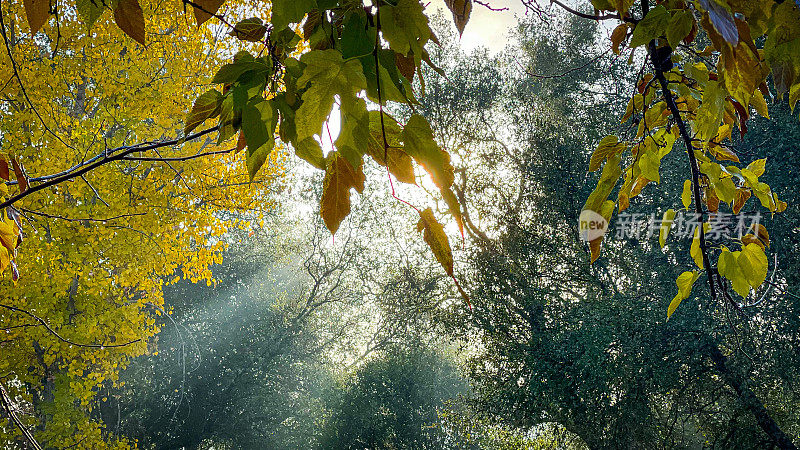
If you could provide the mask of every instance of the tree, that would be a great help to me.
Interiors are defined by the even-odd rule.
[[[326,275],[318,294],[310,294],[306,283],[279,252],[279,245],[266,243],[288,241],[263,230],[252,237],[245,236],[226,251],[224,263],[213,267],[214,275],[221,282],[211,288],[184,281],[165,289],[165,307],[175,310],[173,314],[162,319],[164,330],[158,334],[158,351],[134,360],[121,375],[124,386],[109,389],[101,411],[104,422],[117,433],[136,440],[143,448],[309,448],[316,443],[324,413],[323,390],[333,383],[330,369],[325,365],[323,327],[313,318],[324,313],[314,304],[334,289],[337,269]]]
[[[476,246],[470,256],[469,289],[474,306],[472,315],[456,307],[438,316],[449,332],[479,347],[468,364],[475,387],[474,409],[527,432],[555,423],[581,438],[590,448],[731,446],[756,447],[776,442],[761,425],[751,405],[720,371],[744,378],[771,417],[789,437],[797,434],[798,393],[790,376],[797,364],[792,348],[799,324],[794,313],[796,298],[784,292],[784,282],[794,274],[777,272],[761,303],[746,304],[740,313],[726,303],[685,302],[685,311],[666,322],[664,311],[673,295],[670,280],[690,258],[674,246],[656,245],[657,236],[629,240],[609,239],[602,258],[590,267],[577,231],[576,212],[593,187],[585,179],[585,164],[591,157],[582,143],[600,141],[611,118],[623,112],[615,107],[620,91],[636,74],[605,57],[593,37],[578,20],[561,18],[545,30],[532,24],[521,25],[520,44],[497,61],[487,61],[479,54],[452,68],[440,79],[428,79],[429,95],[423,101],[426,114],[443,141],[458,140],[456,173],[464,174],[454,190],[468,200],[462,207],[468,231],[473,216],[481,220],[474,233]],[[743,141],[736,141],[734,150],[746,159],[786,153],[799,126],[785,102],[773,106],[775,120],[757,119]],[[505,68],[496,75],[503,90],[492,95],[481,89],[458,89],[466,94],[455,102],[448,92],[436,97],[436,83],[468,79],[463,73],[485,66]],[[771,177],[775,191],[793,201],[794,192],[787,186],[797,162],[791,160]],[[647,217],[670,197],[664,192],[655,192],[630,205],[632,211]],[[666,159],[661,169],[665,190],[681,188],[683,165]],[[774,247],[779,241],[791,246],[795,238],[791,226],[776,227],[765,218],[764,224],[773,228],[772,251],[791,256],[791,249]],[[709,345],[718,346],[726,356],[725,366],[717,366],[708,351]],[[552,77],[552,60],[561,61],[566,70]],[[441,56],[448,60],[465,59],[446,48]],[[792,215],[776,216],[775,221],[791,220]],[[618,233],[620,226],[611,224],[610,234]],[[591,90],[590,99],[579,93]]]
[[[331,417],[327,420],[320,448],[330,449],[353,448],[378,448],[423,449],[452,448],[459,445],[457,437],[448,434],[439,424],[439,416],[445,406],[445,402],[466,391],[466,382],[458,375],[458,369],[443,356],[419,343],[410,342],[406,346],[390,347],[380,356],[365,363],[341,389],[337,403],[333,405]]]
[[[107,150],[123,145],[139,149],[143,140],[167,141],[182,125],[187,98],[198,94],[198,77],[208,64],[222,64],[216,51],[225,51],[227,44],[214,44],[215,35],[207,29],[193,30],[171,6],[145,5],[152,34],[147,50],[137,46],[106,20],[99,19],[88,34],[86,25],[76,18],[73,9],[62,5],[57,21],[35,36],[25,26],[23,4],[2,2],[2,90],[0,122],[0,175],[11,180],[0,185],[5,200],[26,187],[28,196],[3,209],[3,244],[0,260],[4,269],[0,290],[0,328],[5,332],[0,340],[0,377],[11,402],[21,408],[18,416],[44,446],[102,448],[107,434],[92,417],[98,406],[98,389],[117,380],[118,372],[131,358],[148,352],[148,341],[159,331],[155,318],[163,304],[162,289],[178,275],[194,281],[212,281],[209,265],[220,260],[224,243],[220,238],[229,229],[246,225],[274,207],[270,191],[281,171],[279,158],[252,183],[238,160],[242,155],[226,155],[229,149],[209,140],[187,143],[180,153],[160,144],[148,155],[137,151],[61,184],[33,192],[53,174],[92,161],[102,161]],[[2,442],[22,440],[22,433],[3,416]],[[128,445],[111,436],[106,445]],[[173,158],[187,156],[184,162]]]
[[[593,0],[596,15],[572,9],[557,0],[552,3],[577,16],[597,21],[618,20],[611,44],[616,51],[625,40],[630,49],[644,47],[645,59],[624,119],[637,121],[627,133],[602,139],[589,166],[594,171],[603,168],[597,188],[589,196],[582,208],[609,222],[615,209],[624,212],[647,184],[661,179],[660,169],[677,142],[685,148],[690,170],[683,177],[685,207],[693,206],[700,223],[689,252],[695,264],[705,272],[711,298],[739,308],[745,302],[734,299],[727,286],[744,298],[763,285],[768,269],[766,228],[755,227],[739,241],[705,239],[710,212],[718,216],[720,199],[737,214],[752,195],[769,211],[777,214],[787,207],[761,179],[766,162],[759,160],[745,167],[724,165],[740,158],[727,147],[734,128],[744,131],[751,108],[767,117],[766,98],[771,96],[766,82],[770,74],[778,97],[788,93],[790,108],[798,101],[800,64],[797,24],[800,9],[793,2],[768,0],[753,2],[702,0],[690,3],[670,0],[651,6],[649,2]],[[383,111],[388,102],[415,104],[414,79],[422,81],[420,68],[431,59],[425,45],[436,40],[422,6],[416,0],[377,1],[370,7],[354,1],[275,1],[268,24],[258,17],[231,24],[218,12],[224,1],[183,2],[192,7],[199,24],[213,16],[240,41],[256,41],[257,54],[241,50],[211,78],[222,90],[211,89],[196,99],[183,132],[189,133],[207,119],[217,118],[220,141],[239,133],[239,146],[246,147],[246,163],[252,179],[275,146],[276,137],[292,146],[296,154],[325,173],[320,214],[333,234],[350,211],[350,189],[364,190],[363,156],[367,154],[399,181],[414,181],[412,160],[425,168],[460,229],[464,228],[461,203],[453,189],[455,174],[450,155],[439,147],[427,120],[415,113],[402,125]],[[728,369],[727,355],[711,343],[706,349],[719,373],[738,394],[765,431],[782,447],[793,447],[787,436],[771,419],[745,379]],[[20,168],[16,189],[1,206],[9,206],[97,167],[123,158],[144,147],[117,147],[97,159],[51,179],[33,179],[30,189],[22,193],[28,181]],[[418,228],[447,275],[456,280],[452,251],[448,237],[432,210],[419,208]],[[146,23],[153,18],[143,12],[138,0],[123,0],[113,3],[115,21],[124,32],[143,45],[147,42]],[[323,156],[317,137],[336,102],[344,124],[334,151]],[[688,296],[701,273],[695,269],[678,275],[678,291],[667,311],[669,317]],[[35,31],[49,20],[48,2],[26,2],[24,6],[30,28]],[[459,30],[468,23],[471,1],[448,2]],[[79,3],[78,12],[89,25],[103,12],[103,5]],[[5,218],[6,253],[16,248],[19,225]],[[598,259],[602,237],[590,241],[591,260]],[[296,58],[301,36],[311,49]],[[548,13],[534,2],[522,1],[530,10]],[[663,233],[666,238],[672,219],[668,210]],[[622,178],[617,200],[608,200]],[[707,37],[711,43],[707,50],[699,48]],[[369,111],[365,98],[377,106]],[[6,26],[1,24],[8,49]]]

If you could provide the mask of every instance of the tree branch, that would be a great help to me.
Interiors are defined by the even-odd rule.
[[[35,192],[64,182],[73,178],[78,177],[98,167],[114,161],[124,160],[127,156],[133,153],[147,151],[169,146],[177,145],[187,141],[192,140],[218,130],[218,126],[210,128],[182,138],[158,142],[147,142],[138,144],[131,146],[124,146],[113,149],[106,150],[92,158],[65,171],[55,174],[29,179],[29,183],[40,181],[45,182],[30,187],[25,191],[13,196],[0,204],[0,209],[7,207]],[[6,184],[15,184],[15,182],[10,182]]]

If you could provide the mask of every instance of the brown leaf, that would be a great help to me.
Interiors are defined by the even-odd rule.
[[[452,252],[447,235],[444,232],[443,226],[437,221],[431,209],[428,208],[420,212],[421,217],[417,225],[417,231],[424,231],[423,238],[433,252],[437,260],[442,266],[449,276],[453,277],[453,257]]]
[[[215,15],[225,1],[226,0],[194,0],[193,3],[194,3],[193,7],[195,16],[198,23],[198,27]]]
[[[244,133],[240,131],[237,142],[236,149],[237,152],[242,150],[247,146],[245,138]]]
[[[395,53],[395,62],[399,72],[408,80],[412,82],[416,69],[413,57],[405,56],[399,53]]]
[[[747,200],[752,196],[750,189],[744,189],[740,188],[736,190],[736,196],[734,202],[731,206],[734,214],[738,214],[744,205]]]
[[[123,32],[139,43],[145,46],[145,26],[143,12],[138,0],[119,0],[114,10],[114,18],[115,22]]]
[[[260,42],[264,37],[267,31],[267,27],[262,22],[260,18],[249,18],[241,21],[235,25],[233,30],[227,34],[235,37],[240,40],[252,42]]]
[[[50,12],[50,0],[25,0],[23,2],[28,23],[31,29],[31,33],[34,34],[39,31],[42,26],[46,23]]]
[[[8,163],[5,158],[4,158],[0,156],[0,178],[5,179],[3,180],[9,181],[10,179],[10,174],[9,170]]]
[[[462,35],[465,27],[469,20],[472,8],[472,4],[471,0],[445,0],[446,4],[452,13],[455,25],[459,31],[459,35]]]
[[[12,157],[11,161],[13,168],[21,193],[27,191],[28,187],[27,179],[23,172],[22,168],[15,158]]]
[[[363,192],[365,179],[361,166],[357,170],[352,167],[348,161],[337,152],[332,152],[327,159],[326,173],[323,184],[323,191],[320,206],[320,213],[323,221],[332,234],[336,233],[342,220],[350,214],[350,189],[354,188],[359,192]]]
[[[613,31],[610,38],[611,39],[613,52],[618,55],[621,53],[619,47],[624,39],[627,35],[628,25],[623,23],[617,26]]]

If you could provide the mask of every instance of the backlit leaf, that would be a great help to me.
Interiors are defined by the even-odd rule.
[[[199,96],[195,101],[185,120],[184,135],[189,133],[196,128],[206,120],[215,117],[219,114],[221,107],[223,98],[221,93],[215,89],[211,89]]]
[[[454,273],[453,258],[452,252],[447,235],[445,233],[443,227],[436,219],[431,209],[428,208],[420,212],[420,219],[417,225],[417,230],[423,232],[423,239],[428,244],[437,260],[444,269],[446,273],[452,277]]]
[[[351,209],[350,194],[350,189],[353,188],[360,192],[364,190],[364,175],[361,167],[355,169],[337,152],[331,152],[326,159],[327,166],[323,186],[323,191],[320,204],[320,213],[323,221],[332,234],[336,233],[343,219],[349,215]]]
[[[697,271],[685,271],[676,279],[676,284],[678,288],[678,292],[673,299],[668,307],[667,314],[667,320],[669,320],[671,316],[675,311],[682,301],[690,296],[693,285],[700,275]]]

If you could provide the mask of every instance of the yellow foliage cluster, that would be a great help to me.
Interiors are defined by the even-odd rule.
[[[11,394],[35,406],[39,417],[24,417],[37,425],[37,438],[48,448],[127,448],[132,444],[109,437],[89,417],[98,404],[97,393],[105,383],[113,383],[128,360],[147,351],[149,341],[158,331],[155,316],[163,305],[162,287],[181,275],[194,281],[213,282],[209,266],[221,261],[225,233],[234,227],[245,227],[275,206],[270,192],[283,172],[282,158],[276,152],[251,184],[241,153],[229,152],[181,161],[126,160],[109,163],[71,181],[36,192],[15,203],[24,237],[15,254],[4,247],[7,265],[13,256],[21,278],[15,282],[9,269],[0,274],[0,303],[28,311],[40,318],[68,342],[108,346],[104,348],[86,348],[61,340],[29,315],[0,307],[0,378]],[[237,50],[218,27],[196,28],[177,2],[144,1],[148,40],[145,48],[123,35],[107,12],[89,29],[69,5],[59,4],[60,12],[34,36],[28,29],[22,2],[4,3],[3,14],[9,45],[0,48],[0,158],[17,161],[34,187],[36,178],[59,173],[111,148],[177,137],[182,129],[185,113],[219,64]],[[207,139],[131,156],[169,158],[230,149],[236,143]],[[20,191],[12,171],[10,183],[0,184],[3,201]],[[0,421],[0,441],[14,440],[19,430]],[[229,5],[232,15],[246,11],[247,4]],[[13,225],[4,211],[3,227]]]

